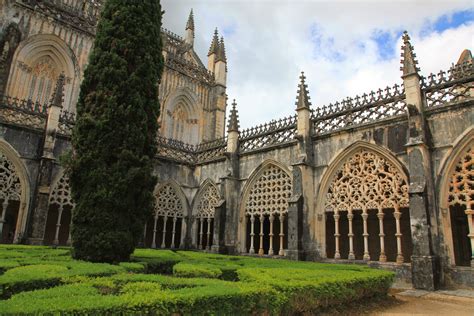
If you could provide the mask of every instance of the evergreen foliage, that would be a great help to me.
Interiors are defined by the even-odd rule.
[[[161,8],[159,0],[107,0],[104,6],[98,26],[95,42],[83,80],[77,108],[77,118],[72,141],[74,151],[70,163],[70,177],[73,198],[76,204],[72,221],[72,236],[75,258],[95,262],[116,262],[128,260],[140,238],[146,218],[151,213],[154,201],[153,190],[156,183],[152,162],[156,152],[155,142],[159,109],[157,89],[163,66],[160,32],[161,24]]]

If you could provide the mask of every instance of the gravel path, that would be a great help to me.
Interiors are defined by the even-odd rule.
[[[438,315],[461,316],[465,315],[470,316],[474,316],[474,291],[470,290],[447,291],[429,292],[413,290],[399,292],[395,291],[391,294],[393,297],[388,304],[380,306],[369,312],[369,315],[382,315],[386,316],[393,315]]]

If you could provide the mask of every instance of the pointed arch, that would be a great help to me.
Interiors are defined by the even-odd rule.
[[[394,155],[384,148],[364,141],[359,141],[352,144],[336,155],[329,164],[322,177],[318,191],[317,214],[324,214],[326,219],[323,236],[326,236],[325,248],[327,257],[370,260],[374,253],[379,257],[379,261],[396,261],[401,264],[405,260],[403,254],[411,253],[412,248],[410,227],[408,187],[409,183],[406,169]]]
[[[349,170],[339,170],[349,161],[347,160],[357,154],[359,159],[363,159],[360,155],[365,153],[370,154],[381,159],[378,163],[384,163],[390,170],[390,172],[395,172],[398,178],[394,179],[397,191],[395,196],[400,198],[400,204],[403,208],[408,206],[408,172],[402,163],[388,150],[380,146],[370,143],[362,141],[357,141],[340,152],[333,157],[324,173],[320,183],[318,196],[321,197],[318,201],[317,209],[321,212],[326,208],[328,198],[327,193],[338,171],[345,172]],[[390,207],[394,207],[394,199],[384,199],[384,201],[377,202],[372,199],[366,201],[375,206]],[[341,201],[340,209],[347,208],[348,201]],[[386,170],[379,176],[387,175]],[[359,201],[358,204],[362,205],[364,201]],[[368,170],[361,170],[362,173]],[[353,199],[352,202],[357,203]],[[347,178],[348,174],[344,176]],[[370,159],[370,157],[365,158]]]
[[[195,248],[198,244],[200,249],[210,250],[213,240],[215,209],[220,202],[221,196],[215,183],[211,179],[206,179],[201,185],[194,199],[193,204],[192,219],[193,217],[192,230],[192,243]]]
[[[2,214],[0,218],[3,232],[3,225],[7,214],[9,201],[19,201],[19,206],[13,211],[16,215],[16,221],[12,228],[14,229],[13,242],[17,243],[23,238],[26,233],[26,228],[28,215],[28,211],[30,206],[30,182],[27,170],[20,158],[18,152],[8,143],[4,140],[0,138],[0,162],[1,166],[0,175],[1,185],[0,183],[2,204]],[[0,239],[2,236],[0,233]]]
[[[239,235],[241,252],[246,252],[247,247],[250,253],[254,253],[256,247],[260,255],[266,254],[273,255],[275,254],[274,244],[276,244],[276,253],[281,256],[284,255],[284,247],[286,243],[285,232],[287,229],[287,222],[286,215],[288,211],[288,202],[292,193],[292,178],[290,170],[284,165],[274,160],[266,160],[253,171],[243,190],[241,198]],[[259,239],[255,240],[255,235],[259,235]],[[275,235],[280,237],[274,241]]]
[[[70,244],[70,231],[72,216],[72,211],[75,205],[75,204],[72,198],[68,174],[63,170],[61,170],[58,175],[52,183],[49,199],[49,203],[45,234],[45,242],[54,244],[55,245],[63,245]]]
[[[155,189],[155,196],[157,200],[155,206],[155,215],[170,216],[174,216],[175,214],[180,217],[186,216],[188,209],[188,205],[187,200],[181,188],[178,183],[173,180],[168,180],[158,184]]]
[[[214,217],[214,209],[217,205],[221,198],[219,191],[216,184],[210,179],[205,179],[202,183],[199,188],[198,192],[197,192],[193,201],[193,205],[192,214],[197,217]]]
[[[20,43],[14,55],[10,72],[7,88],[7,95],[21,99],[30,99],[35,102],[45,104],[49,101],[54,89],[54,85],[60,73],[65,73],[66,79],[64,105],[65,110],[74,111],[79,89],[80,70],[76,56],[70,47],[60,38],[56,35],[50,34],[38,34],[32,36]]]
[[[474,175],[474,127],[470,127],[461,135],[455,141],[452,148],[445,155],[440,166],[437,186],[439,194],[439,204],[442,216],[440,216],[442,224],[444,238],[447,249],[447,255],[451,265],[467,265],[474,266]]]
[[[197,144],[199,140],[201,131],[199,123],[202,115],[199,104],[199,99],[195,92],[187,87],[181,87],[176,89],[166,97],[162,111],[162,121],[161,134],[165,137],[179,140],[186,143]]]
[[[184,243],[186,232],[186,228],[187,216],[189,209],[186,197],[178,184],[174,180],[169,180],[164,182],[157,184],[154,193],[156,199],[153,219],[149,221],[145,227],[144,236],[145,245],[149,244],[153,248],[171,248],[184,247]]]

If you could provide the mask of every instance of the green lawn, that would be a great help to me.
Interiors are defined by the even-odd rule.
[[[132,261],[115,265],[82,262],[70,259],[70,250],[66,248],[54,249],[47,247],[0,245],[0,314],[38,314],[51,313],[72,314],[137,313],[199,315],[205,314],[234,315],[315,313],[327,307],[332,307],[363,299],[386,295],[393,278],[393,273],[355,265],[338,265],[236,256],[226,256],[187,251],[139,249],[135,251]]]

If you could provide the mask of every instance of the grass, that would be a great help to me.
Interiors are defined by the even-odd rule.
[[[218,315],[237,314],[242,315],[265,314],[311,314],[318,313],[329,307],[342,306],[352,302],[385,297],[393,279],[393,273],[355,265],[343,265],[210,254],[200,252],[140,249],[136,250],[130,262],[124,262],[117,265],[90,263],[71,259],[70,249],[11,245],[0,245],[0,314],[14,315],[21,314],[143,314]]]

